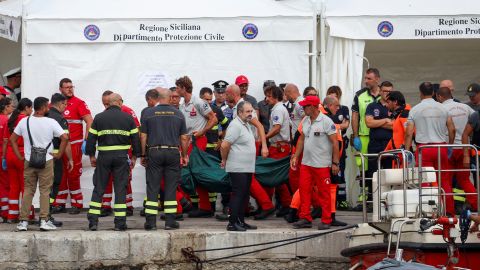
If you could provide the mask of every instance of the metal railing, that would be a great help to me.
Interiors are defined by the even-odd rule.
[[[440,206],[437,214],[440,216],[446,216],[446,196],[461,195],[477,195],[477,198],[480,198],[480,188],[479,165],[479,154],[478,150],[474,145],[468,144],[425,144],[418,147],[418,156],[419,172],[418,170],[419,178],[419,212],[421,216],[422,212],[422,197],[430,195],[423,195],[422,191],[423,173],[434,172],[437,174],[438,191],[438,201]],[[475,193],[450,193],[442,192],[442,172],[461,172],[466,171],[470,172],[475,173],[475,178],[477,185],[476,184],[477,192]],[[475,168],[461,169],[454,169],[442,168],[442,157],[441,150],[442,148],[451,149],[460,149],[464,150],[467,148],[475,153],[474,157],[475,159]],[[437,150],[437,169],[431,170],[424,170],[422,165],[423,165],[422,157],[424,149],[430,149],[435,147]],[[480,212],[480,199],[477,202],[477,208]],[[443,195],[444,200],[441,199]]]

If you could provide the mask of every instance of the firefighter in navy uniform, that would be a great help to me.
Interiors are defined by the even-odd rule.
[[[164,200],[165,230],[179,229],[179,223],[174,220],[177,212],[177,206],[176,193],[179,179],[181,178],[181,164],[185,167],[188,163],[188,157],[187,153],[190,137],[187,131],[185,117],[179,110],[170,105],[171,90],[157,87],[159,95],[159,102],[157,106],[150,108],[145,111],[141,121],[141,137],[142,165],[146,167],[147,199],[145,206],[146,221],[144,227],[147,230],[156,230],[156,218],[159,209],[158,204],[158,194],[162,177],[164,180]]]
[[[98,219],[101,213],[102,198],[109,179],[109,175],[113,174],[114,180],[115,202],[114,206],[115,224],[115,230],[122,231],[127,230],[126,221],[127,208],[126,201],[126,195],[130,168],[134,167],[136,159],[140,154],[140,148],[139,131],[132,117],[120,109],[122,99],[120,95],[113,93],[110,97],[110,107],[96,116],[89,131],[86,148],[86,154],[90,156],[90,161],[95,170],[93,177],[94,188],[90,204],[90,208],[88,213],[89,229],[93,231],[97,230],[98,223]],[[128,152],[132,147],[132,157],[129,161]],[[98,160],[95,156],[97,141],[98,143]]]
[[[49,111],[47,116],[57,121],[67,135],[69,134],[68,124],[67,120],[63,117],[63,113],[67,105],[67,98],[63,95],[59,93],[54,93],[51,98],[51,107]],[[54,159],[54,179],[50,195],[50,201],[51,207],[58,193],[60,184],[64,173],[63,159]],[[73,169],[73,162],[70,144],[68,141],[66,146],[65,151],[66,156],[71,169]],[[52,142],[53,144],[53,153],[58,153],[60,144],[60,138],[54,138]],[[58,227],[62,226],[62,222],[54,220],[51,216],[51,220],[54,225]]]

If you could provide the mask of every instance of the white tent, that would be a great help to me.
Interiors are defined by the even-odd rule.
[[[361,1],[349,0],[326,0],[321,13],[322,23],[327,27],[319,29],[326,34],[321,35],[321,43],[326,44],[320,52],[326,57],[321,63],[320,85],[324,92],[329,85],[338,85],[345,91],[341,103],[350,106],[356,91],[361,89],[364,70],[368,67],[375,67],[379,69],[383,80],[390,80],[396,89],[404,93],[408,102],[413,105],[419,102],[418,85],[424,81],[439,82],[444,79],[452,79],[456,86],[455,97],[465,101],[465,89],[468,84],[480,81],[479,65],[480,59],[480,2],[471,0],[448,1],[422,0],[390,1],[368,0]],[[345,173],[349,183],[349,194],[359,186],[353,180],[356,174],[354,162],[349,162],[349,170]],[[349,157],[354,156],[349,150]]]
[[[221,79],[233,84],[236,76],[243,74],[250,79],[250,93],[258,98],[263,97],[261,87],[264,80],[273,79],[278,83],[292,82],[304,87],[315,82],[315,61],[310,61],[315,47],[316,25],[316,13],[308,0],[275,1],[271,0],[179,0],[173,1],[139,0],[23,0],[0,0],[0,15],[22,21],[21,34],[16,46],[10,41],[0,41],[0,59],[10,59],[5,65],[0,64],[0,72],[19,65],[21,47],[22,85],[23,97],[49,96],[58,90],[58,81],[66,76],[74,81],[76,95],[85,100],[94,115],[104,109],[100,99],[102,91],[109,89],[121,94],[126,104],[138,111],[145,106],[144,94],[147,90],[156,86],[172,87],[176,78],[187,75],[193,80],[195,94],[201,87],[210,86],[215,81]],[[134,199],[141,202],[145,190],[143,170],[138,165],[134,173]],[[85,203],[90,199],[92,169],[85,158],[82,179]]]
[[[327,49],[327,69],[323,75],[324,85],[343,84],[348,93],[343,103],[351,103],[353,92],[359,90],[364,68],[368,66],[379,68],[383,79],[392,81],[397,89],[406,93],[407,100],[414,104],[418,102],[418,85],[423,81],[438,82],[443,79],[452,79],[456,84],[456,96],[464,100],[464,90],[469,83],[480,80],[478,65],[480,58],[480,2],[471,0],[445,1],[424,0],[420,1],[390,1],[368,0],[364,1],[344,0],[326,1],[326,6],[324,15],[329,35]]]

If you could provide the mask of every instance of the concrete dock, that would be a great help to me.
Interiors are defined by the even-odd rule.
[[[179,230],[167,231],[163,229],[164,221],[157,221],[157,231],[148,232],[143,229],[144,220],[136,209],[134,216],[128,218],[128,230],[124,232],[113,231],[113,216],[100,218],[99,231],[94,232],[88,231],[88,224],[85,211],[78,215],[60,214],[55,215],[56,219],[64,222],[64,226],[53,232],[41,232],[37,225],[30,225],[28,232],[15,232],[16,224],[0,224],[0,269],[195,269],[195,263],[187,262],[180,249],[188,247],[198,250],[255,244],[316,234],[320,232],[315,228],[319,221],[315,219],[313,229],[295,230],[281,218],[271,218],[261,221],[250,220],[246,221],[258,226],[258,230],[243,232],[226,232],[226,223],[211,218],[191,219],[186,217]],[[272,249],[204,264],[204,269],[258,269],[305,269],[323,269],[327,266],[331,269],[348,269],[348,260],[340,255],[340,251],[347,246],[349,230],[343,230],[300,242]],[[198,257],[203,260],[210,260],[264,248],[272,245],[199,253]],[[337,219],[352,224],[361,223],[361,212],[337,212]]]

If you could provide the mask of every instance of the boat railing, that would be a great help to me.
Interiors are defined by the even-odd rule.
[[[434,172],[437,174],[438,192],[438,200],[439,204],[437,216],[446,216],[446,209],[445,205],[446,201],[446,196],[461,195],[476,195],[478,199],[477,202],[477,209],[480,209],[480,186],[478,149],[474,145],[468,144],[431,144],[418,147],[419,187],[419,213],[422,214],[422,196],[431,196],[431,194],[422,194],[424,175],[429,172]],[[474,173],[475,177],[477,192],[475,193],[447,193],[442,190],[442,172],[461,172],[463,171],[468,171]],[[473,168],[458,169],[442,168],[442,160],[441,149],[459,149],[468,150],[469,152],[473,151],[475,160]],[[422,156],[425,149],[431,149],[436,147],[437,151],[437,169],[428,169],[423,168]],[[404,201],[405,205],[406,201]]]
[[[368,158],[373,158],[377,159],[378,169],[379,171],[381,168],[381,162],[382,158],[391,157],[398,157],[398,155],[402,155],[402,160],[407,160],[408,156],[411,155],[413,159],[413,154],[409,151],[402,149],[395,149],[393,150],[385,151],[378,153],[358,153],[354,156],[360,157],[361,161],[361,173],[362,191],[361,189],[363,200],[362,199],[363,221],[364,223],[368,222],[367,207],[367,203],[373,203],[373,193],[377,191],[372,191],[372,201],[367,201],[366,184],[367,180],[373,181],[373,175],[370,177],[366,177],[366,169],[365,163]],[[408,173],[405,178],[405,173],[407,166],[405,162],[401,164],[397,162],[397,167],[403,166],[404,170],[404,189],[406,190],[406,184],[408,181]],[[381,210],[381,193],[378,194],[378,215],[379,215],[378,219],[380,220]],[[377,173],[377,183],[379,183],[377,188],[379,192],[381,192],[380,184],[381,178],[380,174]],[[406,215],[407,207],[405,204],[404,209],[405,217]],[[406,197],[405,192],[404,190],[404,198]]]

